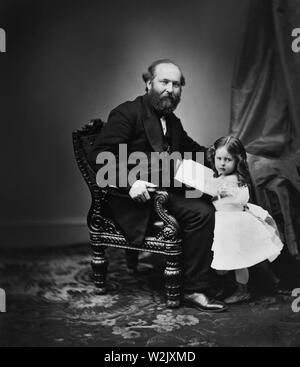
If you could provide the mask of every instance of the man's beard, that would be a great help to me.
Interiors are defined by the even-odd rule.
[[[149,99],[150,103],[156,111],[162,115],[166,115],[171,113],[175,110],[178,105],[180,101],[180,95],[176,96],[173,94],[166,96],[162,96],[156,91],[152,89],[149,93]]]

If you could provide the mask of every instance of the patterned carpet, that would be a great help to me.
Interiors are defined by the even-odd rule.
[[[234,346],[300,346],[300,313],[293,313],[291,307],[293,297],[280,295],[255,297],[249,304],[232,306],[228,312],[220,314],[202,313],[192,308],[182,307],[175,310],[165,309],[164,292],[162,286],[162,263],[158,256],[152,255],[144,260],[154,265],[155,269],[146,275],[132,276],[127,273],[123,251],[110,249],[108,253],[110,260],[108,281],[109,287],[109,294],[103,296],[97,295],[97,291],[90,279],[91,275],[89,246],[70,247],[72,248],[46,250],[42,252],[18,252],[16,256],[9,253],[1,253],[0,270],[0,287],[7,291],[7,313],[0,313],[0,346],[86,346],[119,347],[129,346],[140,347],[179,347]]]

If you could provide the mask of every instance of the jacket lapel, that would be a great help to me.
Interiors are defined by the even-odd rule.
[[[167,129],[169,130],[171,137],[171,143],[172,151],[179,151],[180,147],[181,131],[180,126],[181,128],[181,126],[177,117],[173,114],[167,117]]]
[[[146,94],[143,98],[145,110],[145,118],[143,119],[144,129],[150,144],[152,147],[154,151],[161,152],[163,151],[163,139],[161,125],[160,121],[154,112],[155,111],[151,111],[150,107],[147,100],[147,96]]]

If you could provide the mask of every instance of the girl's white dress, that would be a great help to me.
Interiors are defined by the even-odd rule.
[[[214,201],[216,212],[214,238],[212,249],[214,253],[212,268],[219,270],[231,270],[244,268],[248,268],[265,260],[274,261],[278,256],[283,248],[283,244],[280,240],[276,225],[274,221],[267,211],[256,205],[248,204],[249,196],[249,191],[247,186],[241,187],[236,186],[230,189],[231,196]]]

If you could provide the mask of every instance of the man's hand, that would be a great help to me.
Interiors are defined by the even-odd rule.
[[[148,191],[148,189],[157,187],[157,185],[155,185],[149,182],[140,180],[136,180],[138,181],[135,181],[131,188],[129,192],[130,197],[134,200],[140,202],[145,202],[151,199]]]

